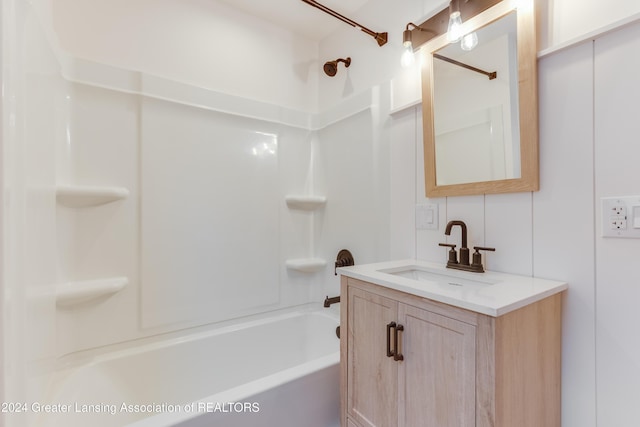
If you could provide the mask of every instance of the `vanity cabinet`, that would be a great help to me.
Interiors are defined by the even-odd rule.
[[[341,276],[341,354],[342,426],[355,427],[424,427],[560,427],[560,321],[561,295],[556,294],[496,318],[348,277]]]

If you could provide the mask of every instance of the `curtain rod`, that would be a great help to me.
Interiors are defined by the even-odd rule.
[[[301,0],[309,5],[317,8],[326,13],[338,19],[375,38],[379,46],[382,46],[387,43],[388,37],[388,32],[378,33],[373,31],[344,16],[339,13],[334,11],[326,6],[319,3],[314,0]]]
[[[488,72],[480,69],[458,61],[433,52],[433,57],[444,61],[478,73],[485,75],[491,80],[497,78],[497,71],[492,72]]]

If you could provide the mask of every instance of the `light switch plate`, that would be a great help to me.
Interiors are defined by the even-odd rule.
[[[438,204],[423,204],[421,205],[416,205],[416,229],[421,230],[437,230],[439,225]]]
[[[601,199],[602,213],[602,237],[608,237],[633,238],[640,238],[640,196],[621,196],[619,197],[606,197]]]

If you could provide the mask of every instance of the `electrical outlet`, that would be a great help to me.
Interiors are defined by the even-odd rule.
[[[602,207],[602,237],[640,238],[640,196],[624,196],[622,197],[609,197],[601,199]]]
[[[627,228],[627,223],[626,219],[613,219],[611,222],[611,229],[616,230],[623,230]]]
[[[618,205],[619,206],[614,206],[612,209],[612,215],[619,216],[626,216],[626,206],[622,206]]]

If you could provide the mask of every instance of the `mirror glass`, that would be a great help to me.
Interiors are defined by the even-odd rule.
[[[470,50],[463,50],[461,42],[450,43],[442,36],[427,44],[429,55],[423,74],[423,98],[425,153],[425,177],[428,197],[538,190],[537,145],[537,104],[535,76],[535,50],[522,26],[527,27],[523,19],[527,13],[499,4],[474,18],[475,26],[468,25],[477,38],[479,44]]]
[[[452,43],[434,53],[433,76],[434,128],[436,159],[436,181],[438,185],[446,185],[487,181],[510,178],[520,178],[519,121],[518,113],[516,23],[515,11],[477,31],[476,36],[483,41],[470,51],[463,50],[460,43]]]

